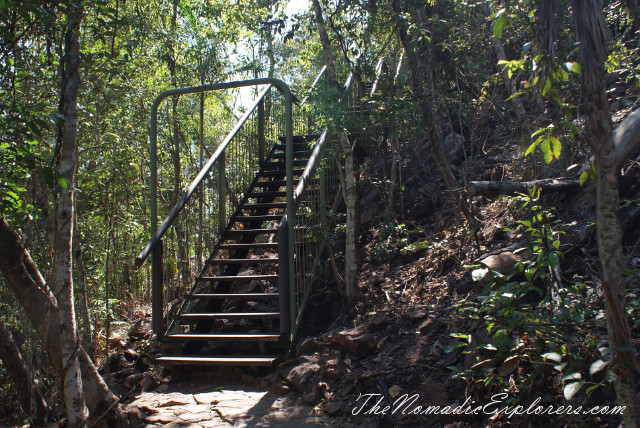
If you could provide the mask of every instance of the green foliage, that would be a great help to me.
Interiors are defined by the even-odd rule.
[[[516,265],[514,271],[505,276],[494,272],[482,295],[477,302],[467,302],[459,304],[459,312],[475,320],[473,333],[455,333],[451,335],[457,338],[446,350],[450,352],[459,347],[464,347],[464,352],[473,354],[476,362],[470,369],[459,371],[456,376],[466,379],[477,393],[490,395],[497,392],[510,392],[517,398],[520,391],[540,393],[552,384],[568,400],[575,399],[578,393],[587,398],[597,387],[609,386],[609,379],[603,375],[609,357],[607,347],[600,347],[594,327],[602,327],[602,312],[594,285],[576,275],[570,284],[559,290],[552,288],[556,281],[553,268],[562,260],[560,237],[562,233],[556,230],[552,212],[543,208],[539,198],[539,191],[533,191],[529,194],[513,197],[511,202],[517,205],[514,230],[522,232],[528,239],[531,256],[523,262]],[[477,340],[471,340],[473,334]]]

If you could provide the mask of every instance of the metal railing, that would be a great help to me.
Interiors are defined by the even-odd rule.
[[[151,238],[136,259],[136,265],[140,267],[151,254],[152,262],[151,275],[153,330],[159,337],[164,334],[165,288],[168,282],[163,280],[163,238],[171,228],[176,228],[178,218],[186,206],[187,212],[200,211],[207,220],[200,230],[182,232],[178,239],[201,242],[202,248],[194,253],[202,254],[211,249],[227,228],[234,212],[244,197],[250,184],[272,146],[283,136],[286,144],[286,189],[288,202],[293,200],[293,169],[292,152],[293,130],[293,101],[300,102],[292,95],[288,86],[280,80],[271,78],[249,80],[168,90],[159,95],[153,102],[150,117],[150,220]],[[162,101],[169,97],[255,86],[261,89],[255,101],[246,111],[212,154],[161,224],[157,226],[158,208],[158,199],[161,195],[158,190],[158,109]],[[191,198],[197,192],[201,192],[195,203]],[[292,212],[292,207],[287,210]],[[189,256],[195,251],[190,251]]]
[[[284,136],[286,167],[286,213],[278,227],[278,284],[280,295],[280,333],[295,335],[311,290],[312,283],[329,247],[329,237],[338,221],[335,211],[342,196],[335,127],[322,130],[297,186],[293,188],[293,135],[313,134],[313,115],[294,114],[294,107],[305,103],[308,97],[301,103],[294,97],[286,84],[278,79],[266,78],[168,90],[159,95],[152,104],[150,119],[150,204],[152,237],[135,260],[139,267],[151,254],[152,262],[152,309],[154,333],[161,337],[165,330],[165,295],[167,283],[163,277],[163,238],[173,228],[178,236],[178,219],[182,211],[198,212],[202,220],[198,230],[184,231],[177,239],[198,243],[197,251],[189,251],[189,256],[196,255],[200,267],[201,257],[218,243],[224,231],[232,227],[231,218],[239,213],[239,207],[246,198],[250,185],[272,147]],[[233,89],[255,85],[261,89],[255,101],[245,112],[202,167],[184,193],[158,227],[158,199],[163,193],[158,188],[158,108],[167,97]],[[345,119],[340,125],[351,132],[360,132],[366,118],[368,106],[363,99],[375,90],[375,86],[369,91],[350,73],[343,88],[339,103]],[[327,68],[322,68],[309,92],[326,93],[328,85],[322,79]],[[190,198],[197,193],[198,197],[194,203]],[[378,78],[382,69],[380,64],[377,68]],[[200,114],[200,130],[204,118]]]

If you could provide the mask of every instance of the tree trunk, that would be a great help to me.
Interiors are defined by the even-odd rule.
[[[54,263],[55,275],[53,290],[58,302],[59,313],[62,369],[61,373],[65,402],[65,406],[70,426],[75,427],[84,423],[88,415],[84,400],[81,371],[78,359],[78,349],[80,345],[77,336],[73,291],[73,258],[74,202],[74,177],[77,155],[77,104],[80,81],[79,67],[81,62],[79,40],[80,25],[83,13],[83,7],[80,0],[73,0],[68,7],[64,46],[63,71],[59,113],[66,119],[60,129],[56,151],[58,173],[60,178],[59,192],[56,199],[56,229],[54,241]]]
[[[82,257],[82,252],[77,234],[75,232],[74,243],[74,264],[76,269],[77,287],[79,306],[79,313],[82,326],[82,335],[81,333],[83,347],[91,357],[93,354],[93,332],[91,319],[89,313],[89,306],[86,285],[86,277]],[[77,229],[77,221],[76,223],[76,231]]]
[[[45,426],[50,409],[44,399],[29,373],[28,366],[10,333],[1,322],[0,325],[0,359],[12,378],[14,384],[19,396],[22,410],[34,420],[37,426]]]
[[[396,21],[400,38],[404,48],[412,73],[413,98],[420,103],[423,119],[428,129],[431,151],[448,191],[451,202],[454,208],[464,216],[472,233],[478,230],[477,223],[467,202],[464,192],[460,187],[451,169],[445,153],[441,131],[430,102],[428,94],[424,87],[423,64],[421,59],[414,49],[415,38],[409,34],[409,27],[397,0],[393,0],[393,7],[396,14]]]
[[[617,178],[616,156],[606,89],[606,75],[604,64],[607,58],[608,30],[600,2],[596,0],[574,0],[573,5],[576,24],[576,36],[580,49],[584,80],[585,98],[591,132],[590,144],[595,158],[597,174],[597,227],[598,249],[600,259],[609,337],[612,356],[612,368],[615,378],[614,382],[619,404],[627,407],[623,417],[627,427],[636,427],[638,423],[638,408],[635,390],[635,381],[638,367],[633,348],[629,349],[631,336],[625,312],[625,294],[626,290],[623,267],[622,235],[618,217],[618,210],[620,205]]]
[[[353,149],[344,129],[339,129],[338,138],[344,157],[344,174],[343,185],[346,209],[347,210],[346,233],[345,262],[345,295],[348,302],[353,303],[359,296],[357,262],[356,237],[356,203],[357,193],[353,154]],[[341,89],[336,76],[334,59],[331,50],[331,45],[327,32],[319,0],[312,0],[314,10],[323,52],[323,56],[326,67],[326,76],[332,88],[339,94]]]
[[[52,366],[57,373],[62,376],[61,335],[58,305],[55,297],[48,287],[43,277],[19,237],[4,218],[0,217],[0,270],[4,275],[7,287],[14,293],[26,312],[27,316],[37,333],[44,342]],[[127,426],[126,420],[116,397],[109,389],[97,371],[91,360],[81,346],[78,351],[86,403],[89,409],[92,420],[101,418],[115,426]]]
[[[522,103],[519,97],[514,95],[516,93],[514,85],[512,80],[509,76],[507,67],[504,67],[502,72],[504,85],[507,92],[511,98],[510,99],[514,112],[519,123],[524,127],[525,134],[528,138],[530,134],[528,125],[526,122],[526,112]],[[494,35],[492,34],[491,39],[494,51],[498,60],[507,60],[503,45],[500,39],[492,36]],[[480,4],[481,11],[486,18],[490,18],[491,12],[488,3],[483,1]]]

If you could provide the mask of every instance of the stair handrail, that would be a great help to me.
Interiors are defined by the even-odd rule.
[[[301,314],[296,313],[295,300],[295,275],[293,230],[295,226],[295,218],[294,213],[302,200],[301,196],[304,192],[316,167],[321,159],[323,150],[329,139],[329,126],[326,125],[312,151],[311,155],[290,200],[288,195],[287,200],[293,202],[288,205],[287,210],[278,227],[278,241],[281,245],[279,255],[280,262],[279,273],[279,286],[282,293],[286,293],[286,297],[281,295],[281,308],[285,307],[288,311],[288,317],[284,315],[281,321],[285,330],[294,334],[297,330],[297,322]],[[338,105],[344,101],[355,78],[355,72],[351,70],[343,86],[343,94],[338,101]],[[326,72],[326,66],[324,66],[313,83],[308,94],[304,99],[303,104],[308,99],[311,92]]]
[[[176,218],[229,144],[263,100],[271,88],[275,86],[285,97],[285,121],[286,143],[287,147],[292,147],[292,102],[301,102],[292,94],[288,85],[280,79],[272,78],[261,78],[189,87],[170,89],[157,96],[151,107],[149,130],[150,160],[151,230],[155,232],[135,260],[136,266],[141,266],[153,251]],[[218,90],[260,85],[267,85],[259,94],[255,101],[238,121],[206,163],[168,215],[158,229],[157,224],[157,110],[161,102],[169,96],[180,95]],[[287,155],[287,171],[292,168],[291,161]]]

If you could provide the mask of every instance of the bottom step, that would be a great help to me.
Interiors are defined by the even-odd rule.
[[[207,356],[161,356],[155,358],[156,363],[171,365],[204,365],[237,366],[270,366],[278,357],[229,357]]]

